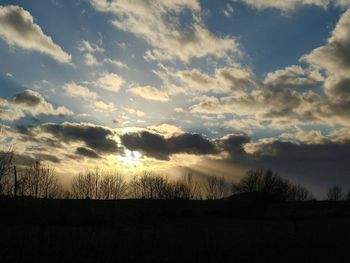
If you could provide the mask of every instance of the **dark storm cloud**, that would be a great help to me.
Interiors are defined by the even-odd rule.
[[[221,140],[219,142],[220,147],[225,151],[229,153],[232,158],[239,158],[243,157],[247,154],[246,153],[243,147],[244,145],[245,144],[251,141],[251,139],[248,135],[242,134],[243,135],[238,135],[232,134]]]
[[[86,124],[67,123],[59,124],[48,123],[40,126],[42,130],[51,134],[55,136],[62,141],[66,142],[75,141],[80,141],[85,142],[86,146],[98,152],[105,153],[115,153],[118,151],[118,147],[117,142],[110,138],[113,134],[113,132],[105,127]]]
[[[275,141],[258,143],[255,147],[254,153],[248,153],[242,158],[238,158],[232,154],[230,160],[226,160],[226,162],[250,168],[259,167],[270,167],[280,173],[284,176],[294,181],[304,184],[318,196],[323,196],[329,187],[336,184],[342,185],[346,189],[350,187],[350,141],[339,142],[329,141],[325,141],[319,144],[313,143],[291,142],[275,140]]]
[[[88,148],[82,147],[78,147],[76,150],[76,154],[86,157],[96,159],[101,158],[96,152]]]
[[[185,133],[180,135],[174,136],[168,139],[167,141],[170,147],[171,151],[171,153],[185,153],[201,155],[210,154],[216,153],[216,149],[214,144],[210,141],[204,138],[198,134],[193,134]]]
[[[19,124],[15,126],[15,129],[18,133],[30,136],[34,136],[34,132],[33,134],[32,129],[35,126],[31,125],[27,125]]]
[[[212,154],[216,152],[216,148],[214,143],[204,138],[197,134],[191,134],[187,133],[166,138],[160,135],[152,133],[145,131],[141,131],[143,132],[125,134],[120,136],[122,144],[129,150],[136,150],[140,151],[146,155],[152,157],[165,160],[169,158],[170,155],[178,153],[185,153],[201,155]]]
[[[39,105],[41,103],[43,103],[43,98],[36,93],[35,93],[30,90],[26,90],[22,92],[15,95],[15,96],[13,99],[14,103],[19,104],[23,104],[30,107],[35,107]]]
[[[337,81],[335,81],[331,84],[329,85],[328,90],[329,95],[334,96],[334,97],[339,99],[346,100],[350,99],[350,78],[344,78]]]
[[[58,163],[62,162],[55,156],[50,154],[34,154],[35,159],[41,161],[48,161],[54,163]]]
[[[138,150],[147,155],[154,158],[159,159],[168,159],[170,153],[167,141],[163,136],[145,131],[137,133],[130,133],[122,135],[120,137],[122,144],[128,149],[134,151]]]
[[[36,161],[48,161],[54,163],[60,163],[60,161],[56,156],[48,154],[35,154],[31,155],[27,154],[22,154],[14,152],[13,159],[13,165],[20,166],[30,166],[34,165]],[[0,156],[3,152],[4,151],[0,151]]]

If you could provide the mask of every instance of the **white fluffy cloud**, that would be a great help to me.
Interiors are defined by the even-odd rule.
[[[314,50],[309,54],[304,57],[304,59],[311,64],[322,68],[326,70],[330,74],[345,76],[350,74],[350,8],[342,15],[326,45],[320,47]]]
[[[302,58],[314,67],[318,67],[326,71],[328,76],[325,82],[325,92],[330,101],[329,110],[333,111],[340,115],[343,115],[349,111],[350,95],[350,19],[350,8],[341,17],[326,44],[314,50],[309,54]]]
[[[101,47],[96,44],[90,42],[85,40],[83,40],[79,43],[78,47],[79,51],[84,52],[92,53],[99,52],[104,52],[105,50]]]
[[[95,109],[102,112],[109,112],[115,110],[114,104],[112,103],[108,103],[101,101],[95,101],[94,104]]]
[[[97,93],[93,92],[88,88],[77,84],[73,82],[65,84],[64,88],[66,92],[69,96],[85,99],[87,101],[93,106],[95,110],[103,112],[106,112],[113,111],[115,108],[113,103],[107,103],[99,99],[99,97]]]
[[[277,86],[302,86],[311,85],[323,82],[324,78],[319,71],[311,69],[305,69],[300,66],[293,65],[283,69],[277,70],[273,72],[268,73],[264,81],[264,85]]]
[[[142,86],[131,88],[128,91],[134,94],[142,97],[148,100],[154,100],[164,102],[169,100],[169,98],[166,92],[163,91],[148,85],[146,86]]]
[[[150,45],[152,49],[146,52],[146,59],[165,60],[175,58],[188,63],[192,57],[201,58],[210,55],[221,58],[225,58],[229,52],[239,52],[239,47],[234,39],[227,37],[222,38],[214,35],[205,27],[201,19],[200,14],[201,9],[198,0],[175,0],[171,1],[155,0],[148,1],[138,0],[133,1],[123,0],[118,1],[96,0],[90,0],[91,4],[99,11],[104,12],[109,12],[115,15],[114,25],[121,30],[130,32],[141,38],[145,39]],[[179,16],[186,11],[191,11],[191,23],[185,28],[179,27]]]
[[[100,88],[108,91],[117,93],[120,89],[122,85],[124,82],[123,78],[113,73],[105,73],[100,76],[100,77],[95,83],[96,86]]]
[[[95,56],[91,53],[87,53],[85,54],[84,55],[84,63],[89,66],[98,66],[102,64],[95,58]]]
[[[237,66],[217,68],[213,74],[207,74],[196,69],[186,70],[178,70],[167,68],[162,66],[157,70],[153,72],[162,80],[164,85],[168,90],[168,94],[187,93],[201,93],[212,92],[217,94],[226,93],[233,91],[238,92],[255,87],[256,85],[253,74],[249,69]]]
[[[350,5],[350,1],[348,0],[240,0],[243,2],[256,8],[260,10],[268,8],[272,8],[279,9],[285,12],[292,11],[305,6],[316,6],[322,8],[327,8],[330,4],[334,4],[336,6],[340,6],[345,7]]]
[[[40,27],[40,26],[35,23],[33,17],[29,12],[18,6],[11,5],[7,6],[0,6],[0,37],[4,39],[10,46],[15,46],[26,50],[30,50],[39,52],[50,56],[57,61],[61,63],[70,63],[71,59],[71,55],[67,54],[60,46],[53,42],[52,38],[44,33]]]
[[[106,58],[102,61],[105,63],[107,63],[111,65],[115,66],[119,68],[126,68],[126,69],[128,68],[127,64],[126,64],[123,62],[118,60],[107,58]]]
[[[73,82],[72,83],[68,83],[64,85],[64,88],[67,94],[74,97],[81,97],[85,99],[97,99],[98,97],[98,96],[95,92],[91,92],[88,88],[77,84]]]
[[[349,8],[341,17],[326,44],[314,50],[309,54],[303,56],[301,60],[308,63],[310,67],[301,67],[295,65],[269,73],[262,83],[258,83],[255,89],[242,92],[219,98],[212,97],[201,101],[190,108],[193,113],[218,114],[233,114],[254,120],[267,122],[269,127],[278,129],[303,124],[350,125],[350,12]],[[324,88],[324,93],[320,93],[290,89],[292,86],[304,87],[309,85],[318,85]],[[208,83],[212,86],[213,80],[197,73],[191,75],[202,81],[202,86]],[[241,125],[234,122],[233,125]]]

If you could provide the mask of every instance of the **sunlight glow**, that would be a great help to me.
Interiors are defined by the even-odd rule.
[[[123,156],[119,156],[121,155],[116,156],[116,159],[122,163],[123,165],[128,166],[132,166],[136,167],[137,166],[141,166],[142,164],[141,160],[142,156],[143,155],[136,151],[132,151],[125,149],[125,155]]]

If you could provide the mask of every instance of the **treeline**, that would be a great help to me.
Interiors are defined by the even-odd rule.
[[[249,170],[239,182],[229,182],[222,177],[214,176],[208,176],[201,178],[190,173],[175,181],[165,176],[157,175],[147,172],[127,180],[117,172],[108,172],[97,169],[80,174],[72,179],[70,186],[62,186],[54,170],[48,165],[37,162],[31,166],[22,168],[18,171],[17,167],[13,165],[13,152],[9,151],[0,153],[0,195],[19,197],[24,196],[35,198],[60,198],[117,200],[129,198],[134,199],[151,199],[172,200],[176,199],[191,200],[214,200],[227,198],[231,196],[240,196],[254,195],[258,198],[268,198],[274,201],[304,201],[313,199],[312,193],[301,185],[293,183],[283,178],[277,173],[269,169],[262,168]],[[330,188],[327,194],[329,200],[335,200],[350,199],[350,194],[344,195],[339,185]]]

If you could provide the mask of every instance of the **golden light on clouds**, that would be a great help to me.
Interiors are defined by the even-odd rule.
[[[142,165],[143,167],[141,159],[143,155],[136,151],[132,151],[125,149],[125,156],[119,155],[116,156],[116,160],[118,161],[124,166],[132,168],[140,168]]]

